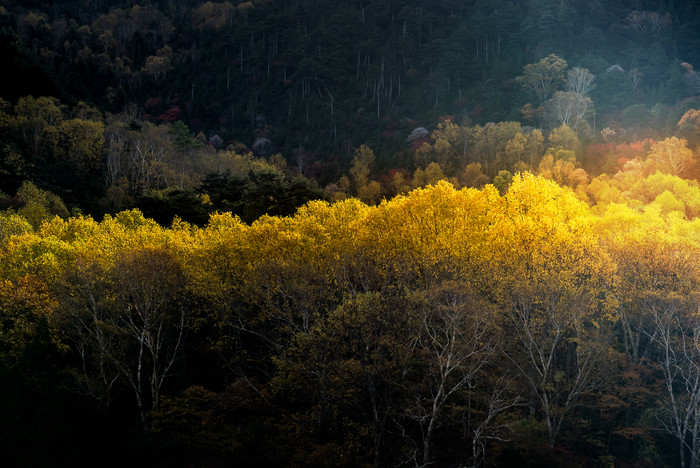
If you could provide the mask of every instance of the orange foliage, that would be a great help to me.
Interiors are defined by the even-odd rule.
[[[615,172],[621,170],[627,162],[636,158],[644,158],[650,149],[655,143],[654,139],[648,138],[629,143],[623,143],[615,145],[611,144],[602,144],[590,145],[587,151],[586,155],[591,165],[596,161],[600,161],[599,167],[601,172]],[[607,147],[608,151],[604,157],[602,153]]]
[[[682,117],[679,121],[677,125],[681,127],[685,125],[692,126],[697,130],[700,130],[700,110],[693,109],[689,109]]]

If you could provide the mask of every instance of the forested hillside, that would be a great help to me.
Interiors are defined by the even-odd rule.
[[[700,74],[700,8],[693,2],[498,1],[328,0],[183,1],[0,1],[0,353],[0,466],[347,466],[700,467]]]
[[[192,131],[221,149],[235,141],[254,149],[259,157],[280,153],[299,172],[328,184],[347,171],[353,149],[365,143],[377,153],[379,170],[411,168],[413,162],[405,141],[416,127],[433,128],[441,117],[465,125],[514,120],[535,127],[546,125],[535,111],[550,95],[529,92],[518,79],[526,65],[554,53],[570,66],[587,70],[597,78],[589,94],[595,111],[586,116],[593,132],[616,126],[638,133],[645,130],[672,131],[680,116],[673,107],[697,93],[700,81],[692,67],[700,66],[700,11],[693,1],[660,6],[657,2],[610,2],[494,1],[470,2],[443,0],[427,3],[408,0],[341,2],[327,0],[231,2],[163,2],[72,1],[56,3],[5,1],[0,12],[5,57],[3,97],[11,102],[26,95],[52,95],[71,107],[81,100],[112,116],[130,110],[155,125],[182,120]],[[531,112],[522,110],[530,102]]]

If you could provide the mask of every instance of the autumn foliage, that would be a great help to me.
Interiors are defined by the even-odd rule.
[[[130,400],[141,431],[155,438],[173,438],[203,449],[204,442],[173,417],[202,422],[217,437],[230,434],[209,448],[222,457],[251,456],[243,435],[234,446],[231,433],[254,421],[270,429],[259,443],[274,445],[279,457],[301,460],[306,452],[319,461],[331,456],[347,459],[347,466],[368,462],[383,465],[411,454],[420,462],[468,461],[478,464],[529,456],[503,441],[526,437],[543,446],[578,446],[572,440],[582,420],[618,438],[654,445],[653,431],[672,426],[671,410],[694,419],[695,410],[676,402],[688,396],[677,371],[691,368],[692,361],[666,362],[664,356],[681,345],[663,334],[685,331],[695,338],[694,302],[698,279],[700,189],[695,183],[661,172],[647,176],[627,171],[614,178],[598,178],[576,189],[591,203],[581,200],[573,190],[540,176],[517,173],[503,195],[494,187],[456,189],[445,181],[369,206],[352,197],[332,204],[313,200],[291,217],[263,217],[249,225],[229,213],[214,214],[202,229],[180,221],[165,229],[133,209],[98,222],[89,217],[51,218],[35,230],[15,216],[3,218],[0,304],[4,319],[0,342],[7,366],[20,362],[42,319],[49,322],[51,339],[76,372],[69,385],[93,396],[105,409]],[[214,358],[226,371],[221,377],[205,381],[185,365],[189,360]],[[640,399],[635,378],[615,376],[620,367],[647,374],[656,391],[653,403]],[[648,453],[600,449],[595,438],[582,444],[595,456],[615,455],[641,461]],[[695,437],[689,427],[673,427],[672,437]],[[224,374],[238,382],[228,387],[221,384]],[[589,408],[596,400],[608,402],[592,413]],[[246,415],[239,423],[231,415],[243,411]],[[630,417],[617,419],[621,406]]]

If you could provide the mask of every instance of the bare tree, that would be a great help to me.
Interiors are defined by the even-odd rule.
[[[589,128],[586,118],[593,112],[593,105],[592,100],[588,97],[571,91],[567,92],[557,91],[552,98],[547,101],[544,107],[545,116],[553,127],[558,127],[565,124],[579,134],[585,131]]]
[[[580,96],[585,96],[592,91],[595,87],[594,81],[595,77],[588,69],[577,67],[573,67],[567,74],[568,90],[577,94]]]
[[[535,399],[533,409],[539,409],[547,428],[549,444],[553,447],[562,427],[563,422],[582,396],[597,388],[603,376],[599,371],[604,358],[606,347],[606,330],[591,323],[594,300],[586,286],[571,288],[552,279],[550,285],[542,284],[516,294],[512,297],[512,303],[506,312],[514,344],[506,349],[506,354],[516,366],[520,374],[530,386],[531,394]]]
[[[105,326],[111,311],[108,302],[109,282],[105,280],[107,273],[103,265],[98,262],[83,258],[78,258],[66,273],[60,287],[63,298],[62,304],[66,304],[66,324],[67,336],[81,360],[81,382],[88,394],[96,399],[104,408],[109,407],[113,388],[120,376],[119,370],[113,365],[112,356],[119,354],[118,350],[120,346],[116,336]]]
[[[485,403],[482,420],[471,429],[472,449],[472,462],[469,468],[475,468],[485,465],[487,443],[494,440],[503,442],[508,441],[507,435],[511,430],[511,423],[501,418],[503,414],[523,404],[518,391],[513,390],[514,382],[506,375],[501,375],[487,390],[488,399]]]
[[[495,310],[474,292],[464,285],[456,284],[448,284],[429,292],[428,301],[424,312],[422,329],[417,346],[427,361],[428,368],[425,375],[426,393],[418,396],[417,406],[411,416],[420,423],[423,449],[422,463],[427,466],[431,461],[432,440],[436,429],[439,425],[443,409],[453,395],[463,389],[470,389],[479,384],[479,376],[495,357],[499,339]],[[485,431],[485,427],[478,430],[480,435]]]
[[[626,25],[641,34],[657,36],[668,29],[671,24],[670,14],[662,15],[658,12],[650,11],[643,11],[635,10],[628,14],[625,20]]]
[[[700,464],[700,318],[692,311],[697,308],[696,301],[689,300],[687,295],[672,293],[665,296],[653,294],[654,298],[648,301],[654,321],[653,333],[650,337],[656,346],[656,363],[661,368],[667,393],[654,412],[659,429],[675,437],[679,443],[678,447],[681,467],[697,468]]]
[[[188,312],[187,303],[183,295],[184,277],[178,264],[169,252],[161,248],[141,248],[121,254],[112,267],[105,267],[95,260],[78,263],[64,286],[67,296],[83,307],[71,308],[71,337],[83,361],[83,371],[88,382],[101,384],[104,399],[108,401],[111,390],[119,376],[132,389],[136,402],[140,424],[144,433],[149,434],[148,413],[158,408],[162,386],[178,355],[185,330],[185,323]]]
[[[643,73],[638,70],[639,69],[633,68],[628,73],[629,80],[630,84],[631,85],[633,90],[637,89],[642,80]]]
[[[103,175],[106,185],[109,187],[115,186],[119,180],[124,175],[126,163],[125,158],[127,147],[127,139],[120,125],[113,125],[107,128],[106,134],[107,146],[105,153],[105,162],[103,166]]]

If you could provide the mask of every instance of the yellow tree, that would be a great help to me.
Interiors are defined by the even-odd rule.
[[[431,162],[424,170],[419,168],[414,172],[413,179],[413,187],[418,188],[436,184],[441,180],[447,179],[440,164],[436,162]]]
[[[58,129],[58,140],[57,144],[59,156],[74,163],[80,172],[86,173],[97,169],[100,165],[103,159],[105,148],[104,125],[100,122],[78,119],[73,119],[62,122]]]
[[[581,143],[576,133],[565,123],[564,123],[553,130],[547,138],[547,143],[549,148],[555,148],[560,147],[566,150],[572,151],[575,153],[579,153],[581,149]]]
[[[14,364],[36,333],[37,325],[42,316],[54,326],[55,314],[58,304],[56,299],[43,279],[32,275],[19,277],[16,281],[0,280],[0,319],[3,325],[0,329],[0,360],[8,365]],[[58,345],[58,333],[54,338]]]
[[[688,219],[693,219],[700,215],[700,187],[696,181],[686,179],[666,173],[656,172],[645,177],[641,165],[631,161],[625,166],[625,170],[618,173],[613,179],[606,175],[600,176],[593,180],[585,189],[586,193],[592,202],[602,208],[611,203],[622,204],[635,209],[640,209],[658,200],[657,204],[668,210],[673,205],[675,210],[682,212]]]
[[[651,362],[663,385],[663,393],[657,394],[653,408],[643,407],[653,415],[649,422],[653,427],[678,439],[679,466],[698,466],[700,449],[700,414],[697,409],[700,398],[700,356],[697,351],[700,340],[700,326],[697,309],[700,272],[698,268],[700,223],[696,220],[688,220],[676,210],[664,210],[662,204],[655,201],[642,211],[611,205],[601,219],[605,244],[617,264],[614,287],[620,324],[628,357],[634,362]]]
[[[112,389],[119,381],[131,389],[135,398],[143,432],[149,432],[148,413],[158,407],[163,383],[171,374],[173,365],[179,353],[189,313],[184,275],[174,250],[174,242],[167,248],[168,234],[153,221],[147,220],[137,211],[119,213],[114,217],[108,216],[99,224],[88,218],[72,218],[66,221],[58,219],[44,225],[40,233],[46,240],[70,243],[72,255],[59,276],[52,277],[52,283],[61,294],[64,331],[83,361],[83,380],[87,389],[105,405],[109,404]]]
[[[14,109],[16,116],[15,122],[25,141],[36,157],[40,156],[40,150],[46,146],[53,146],[56,140],[57,128],[63,120],[63,115],[62,106],[57,99],[50,97],[43,97],[35,98],[32,96],[27,96],[19,99]]]
[[[564,150],[554,151],[550,150],[542,159],[538,168],[538,172],[541,176],[554,181],[563,186],[567,186],[574,189],[580,186],[586,186],[588,182],[588,176],[584,170],[576,167],[576,160],[573,152]]]
[[[170,376],[172,367],[179,352],[185,331],[188,308],[182,272],[172,255],[166,249],[139,249],[122,253],[113,268],[115,302],[110,314],[106,318],[108,330],[120,336],[125,346],[117,352],[111,351],[110,357],[134,392],[143,429],[146,434],[150,429],[147,425],[147,414],[159,407],[162,386],[166,378]]]
[[[355,155],[352,161],[350,171],[354,193],[364,202],[373,204],[378,203],[381,198],[381,187],[377,181],[370,181],[370,176],[374,167],[375,157],[374,152],[367,145],[362,145],[355,150]]]
[[[666,228],[667,220],[660,215],[660,210],[647,209],[643,211],[614,203],[606,206],[596,221],[597,228],[601,235],[601,242],[613,261],[616,268],[610,293],[614,294],[618,323],[623,335],[622,340],[627,355],[632,362],[638,362],[649,355],[650,338],[652,318],[645,299],[657,291],[677,289],[672,286],[673,278],[684,270],[682,260],[673,255],[674,246]]]
[[[694,161],[693,154],[691,150],[687,148],[687,140],[674,137],[669,137],[653,145],[648,153],[646,164],[651,165],[660,171],[674,175],[681,175],[687,170]]]
[[[356,242],[376,266],[372,269],[386,276],[384,282],[424,288],[444,280],[459,277],[472,278],[475,270],[481,268],[485,240],[484,233],[493,215],[491,208],[498,196],[494,186],[488,186],[482,191],[471,189],[456,190],[447,181],[441,181],[433,186],[415,190],[405,197],[397,197],[380,205],[371,211],[362,219]]]
[[[542,178],[526,174],[515,176],[509,189],[496,209],[500,216],[491,229],[492,241],[489,247],[493,253],[493,277],[497,279],[497,296],[505,315],[512,342],[505,350],[534,396],[531,406],[540,413],[547,430],[549,444],[553,446],[567,416],[582,397],[596,388],[604,374],[600,372],[608,351],[606,341],[611,317],[600,302],[601,284],[598,279],[604,276],[608,262],[599,247],[587,207],[568,190]]]

